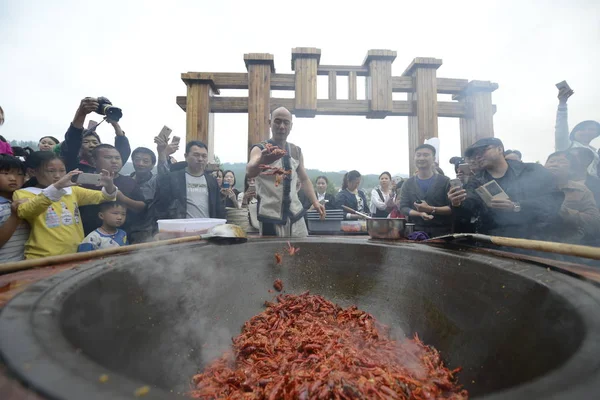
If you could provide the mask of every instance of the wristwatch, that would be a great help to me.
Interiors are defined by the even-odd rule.
[[[521,210],[521,206],[519,202],[513,202],[513,211],[516,212],[520,212]]]

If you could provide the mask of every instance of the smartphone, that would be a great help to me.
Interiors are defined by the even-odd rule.
[[[462,186],[463,185],[461,180],[459,179],[451,179],[450,182],[452,188],[457,187],[461,188]]]
[[[227,182],[223,182],[222,184],[222,188],[224,189],[228,189],[230,188],[230,184]]]
[[[565,80],[562,81],[556,84],[557,89],[562,90],[560,89],[566,88],[567,90],[571,90],[570,86],[568,84]]]
[[[462,173],[466,175],[470,175],[471,174],[471,170],[469,164],[465,163],[461,164],[460,163],[458,168]]]
[[[168,140],[170,135],[172,131],[172,129],[171,129],[165,125],[160,132],[158,136],[159,137],[163,139],[164,141],[168,143]]]
[[[102,175],[100,174],[82,173],[83,174],[74,175],[71,179],[71,180],[79,185],[87,185],[100,186],[101,184],[101,179]]]
[[[180,141],[180,137],[176,136],[173,136],[173,138],[171,144],[175,145],[179,145]]]
[[[98,122],[91,120],[89,120],[87,129],[91,131],[93,131],[98,124]]]
[[[499,185],[495,180],[493,180],[483,186],[490,194],[493,198],[499,195],[503,195],[499,197],[501,198],[508,198],[508,197]]]

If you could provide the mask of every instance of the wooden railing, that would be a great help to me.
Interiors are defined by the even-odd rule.
[[[361,66],[319,65],[321,53],[317,48],[294,48],[292,52],[292,74],[275,74],[273,55],[264,53],[252,53],[244,55],[247,73],[226,73],[188,72],[181,75],[188,88],[188,95],[177,97],[177,104],[187,113],[187,137],[207,142],[211,155],[213,146],[213,113],[248,113],[248,147],[269,137],[268,123],[270,111],[280,106],[287,107],[296,117],[314,117],[318,115],[341,115],[364,116],[368,118],[384,118],[388,116],[409,116],[409,147],[410,151],[425,140],[438,135],[437,117],[460,118],[461,145],[463,149],[480,138],[493,136],[493,116],[495,109],[490,94],[498,88],[498,84],[487,81],[469,81],[465,79],[437,78],[437,70],[442,64],[442,60],[434,58],[415,58],[401,76],[392,76],[392,64],[396,57],[396,52],[388,50],[369,50]],[[328,76],[328,98],[320,100],[317,96],[317,76]],[[348,99],[337,99],[337,76],[345,76],[348,80]],[[219,96],[222,89],[248,89],[248,97]],[[294,98],[270,98],[271,90],[294,91]],[[357,79],[364,76],[366,100],[359,100],[357,94]],[[437,101],[437,93],[452,95],[453,101]],[[393,100],[393,92],[407,93],[407,100]]]

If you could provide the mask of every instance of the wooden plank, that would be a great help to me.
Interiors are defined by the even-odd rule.
[[[331,100],[319,99],[317,105],[317,115],[353,115],[364,116],[368,114],[368,100]],[[244,97],[211,97],[211,112],[216,113],[246,113],[248,109],[248,99]],[[457,102],[438,102],[438,117],[464,118],[469,115],[470,105]],[[393,101],[393,111],[388,115],[393,116],[409,116],[413,115],[415,106],[413,102],[405,101]],[[282,106],[287,108],[292,112],[294,108],[294,99],[280,98],[271,98],[271,109]],[[185,112],[186,98],[184,95],[177,97],[177,103]]]
[[[218,94],[215,90],[224,89],[248,89],[248,79],[246,73],[225,73],[203,72],[189,72],[182,74],[182,78],[185,82],[192,81],[201,81],[199,82],[210,80],[214,82],[214,86],[213,91]]]
[[[328,77],[328,98],[331,100],[335,100],[337,97],[337,76],[336,71],[331,71],[329,72]]]
[[[185,74],[187,80],[211,80],[214,82],[216,89],[248,89],[248,73],[207,73],[191,72],[189,73],[182,74],[182,78]],[[294,77],[295,79],[295,74],[271,74],[271,90],[294,90],[295,86]]]
[[[392,91],[395,92],[404,92],[408,93],[413,91],[413,78],[409,76],[402,76],[400,77],[392,77]]]
[[[439,78],[437,78],[437,93],[444,94],[456,94],[462,92],[468,84],[468,80],[466,79]]]
[[[356,76],[357,76],[355,72],[350,72],[348,76],[348,92],[349,92],[348,96],[348,100],[356,100],[357,98],[357,80]]]
[[[318,99],[317,115],[343,115],[366,116],[370,113],[369,104],[368,100],[330,100]]]
[[[469,107],[467,103],[453,102],[446,102],[438,101],[437,106],[438,110],[437,113],[438,117],[463,118],[467,116]]]
[[[414,71],[418,68],[430,68],[435,70],[439,68],[443,63],[441,59],[434,58],[428,57],[418,57],[413,59],[411,63],[403,73],[402,76],[412,76]]]
[[[369,72],[368,68],[364,66],[354,66],[332,65],[320,65],[317,72],[318,75],[328,75],[330,71],[336,72],[337,75],[342,76],[348,76],[350,72],[354,72],[358,76],[368,76]]]
[[[295,90],[295,74],[271,74],[271,90]]]

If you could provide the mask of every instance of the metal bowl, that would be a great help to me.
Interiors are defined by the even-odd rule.
[[[376,239],[400,239],[404,238],[405,225],[406,221],[404,218],[393,219],[389,218],[372,218],[367,220],[367,229],[370,237]]]

